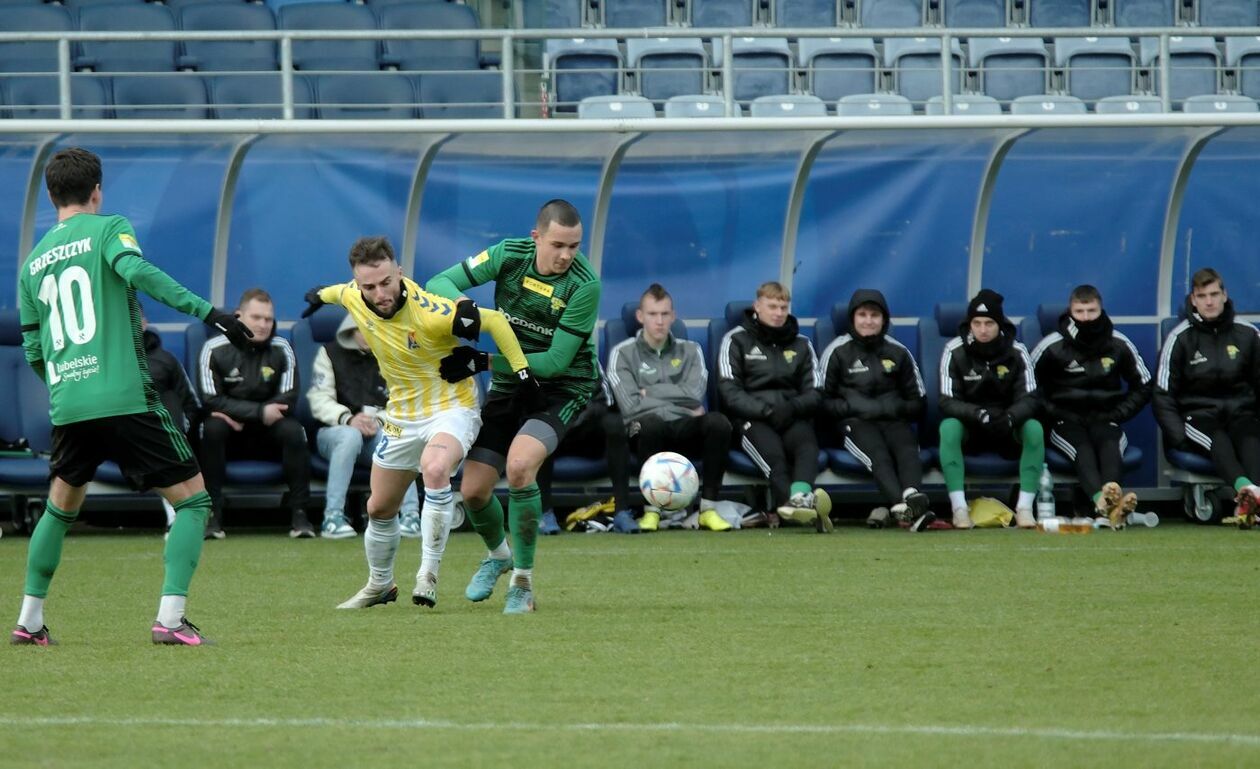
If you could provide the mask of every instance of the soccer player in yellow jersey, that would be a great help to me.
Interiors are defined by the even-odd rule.
[[[489,368],[490,354],[462,345],[461,340],[476,341],[484,326],[520,381],[526,398],[542,394],[507,320],[497,311],[480,309],[470,300],[455,302],[428,293],[403,276],[388,238],[367,236],[356,241],[349,253],[353,282],[313,289],[306,294],[306,318],[325,304],[341,304],[355,320],[377,360],[389,391],[389,401],[379,418],[383,435],[374,454],[368,505],[369,525],[364,538],[370,578],[366,586],[337,608],[364,608],[397,600],[398,589],[392,572],[400,537],[398,513],[404,494],[419,472],[424,482],[425,498],[421,513],[422,559],[412,599],[416,605],[435,607],[438,574],[454,504],[450,481],[476,437],[481,426],[477,387],[470,374]]]

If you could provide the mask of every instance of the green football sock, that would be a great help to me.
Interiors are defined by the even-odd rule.
[[[950,417],[941,421],[939,428],[940,444],[939,443],[940,463],[947,490],[951,492],[959,492],[964,490],[965,482],[965,472],[962,445],[966,435],[965,427],[960,420]]]
[[[789,495],[794,495],[799,493],[804,494],[808,494],[811,492],[812,488],[808,482],[798,481],[791,484],[789,490]]]
[[[474,529],[481,537],[488,550],[493,551],[504,542],[505,537],[503,508],[496,496],[492,493],[487,504],[479,509],[468,508],[468,516]]]
[[[1236,492],[1240,492],[1244,487],[1252,485],[1252,481],[1246,476],[1239,476],[1234,483],[1234,488]]]
[[[201,491],[173,505],[176,515],[164,551],[165,576],[161,595],[186,596],[202,550],[205,528],[211,507],[211,500],[207,492]]]
[[[26,580],[24,590],[24,594],[40,598],[46,597],[52,579],[61,559],[63,544],[66,533],[77,517],[77,511],[64,511],[47,501],[44,513],[31,536],[28,552]]]
[[[511,532],[514,567],[518,569],[532,569],[538,530],[538,523],[541,512],[541,496],[537,483],[532,483],[521,488],[510,488],[509,493],[509,521]]]
[[[1020,427],[1020,442],[1022,446],[1020,461],[1020,490],[1026,492],[1037,492],[1045,456],[1044,441],[1044,431],[1040,422],[1035,419],[1029,419]]]

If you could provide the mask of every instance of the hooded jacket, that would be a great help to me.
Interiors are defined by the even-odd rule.
[[[1184,419],[1189,416],[1209,416],[1223,420],[1258,415],[1257,397],[1260,392],[1260,338],[1254,326],[1236,320],[1232,300],[1227,300],[1222,314],[1212,321],[1204,320],[1186,298],[1186,319],[1170,332],[1161,350],[1153,398],[1153,411],[1170,446],[1181,446],[1186,440]]]
[[[288,340],[277,336],[273,325],[272,335],[266,340],[253,340],[243,349],[235,347],[222,335],[209,339],[203,347],[199,359],[198,383],[207,412],[221,412],[238,421],[249,423],[261,423],[264,406],[269,403],[283,403],[289,407],[287,415],[293,415],[298,395],[298,373],[295,356]]]
[[[1044,337],[1031,354],[1042,409],[1051,420],[1078,423],[1098,420],[1120,424],[1133,418],[1150,399],[1151,375],[1135,346],[1124,334],[1114,330],[1110,319],[1104,311],[1095,321],[1079,323],[1066,311],[1059,319],[1058,330]]]
[[[821,401],[817,361],[813,347],[808,338],[800,334],[798,320],[790,314],[782,327],[774,328],[761,324],[750,307],[745,311],[742,323],[723,337],[718,357],[719,373],[718,388],[722,411],[744,420],[764,420],[770,417],[774,406],[789,402],[794,419],[802,419],[812,416]]]
[[[1010,416],[1013,425],[1018,426],[1033,416],[1037,408],[1036,383],[1030,358],[1024,345],[1015,340],[1015,325],[1003,315],[998,320],[999,336],[990,343],[977,343],[970,331],[970,320],[960,323],[959,335],[945,345],[940,364],[940,409],[944,417],[953,417],[970,424],[980,424],[982,411],[1003,410]]]
[[[312,372],[312,384],[307,393],[312,415],[327,426],[347,424],[352,416],[362,411],[364,406],[384,408],[388,400],[388,390],[375,357],[369,349],[359,347],[353,337],[357,327],[353,318],[348,314],[337,330],[334,340],[320,347],[316,355]]]
[[[146,329],[143,334],[151,379],[166,409],[176,424],[188,432],[195,432],[194,427],[201,422],[202,415],[202,405],[194,391],[184,368],[170,352],[162,348],[160,336],[154,331]]]
[[[695,409],[702,405],[709,378],[698,343],[677,339],[670,333],[660,351],[654,350],[645,339],[643,330],[639,330],[635,336],[614,346],[609,354],[606,379],[626,424],[645,416],[651,415],[670,421],[695,415]]]
[[[883,316],[883,326],[877,334],[865,338],[853,331],[832,341],[821,355],[822,386],[821,391],[823,413],[835,419],[855,418],[867,420],[915,421],[922,415],[926,392],[921,375],[913,357],[903,345],[887,335],[891,322],[888,306],[881,292],[871,289],[860,289],[853,294],[848,307],[848,316],[851,330],[856,311],[862,304],[873,304],[879,307]]]

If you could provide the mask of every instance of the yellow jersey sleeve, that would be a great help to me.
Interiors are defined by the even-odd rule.
[[[506,357],[514,372],[528,368],[528,363],[516,337],[505,317],[499,311],[479,308],[483,330],[489,333],[499,349],[500,354]]]
[[[333,304],[342,305],[342,299],[344,292],[351,284],[333,284],[320,289],[319,294],[320,299],[327,304]]]

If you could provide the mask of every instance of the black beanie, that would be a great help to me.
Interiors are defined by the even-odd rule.
[[[968,323],[976,317],[986,317],[992,319],[1001,325],[1007,322],[1003,309],[1004,296],[990,289],[984,288],[968,303],[966,319]]]

